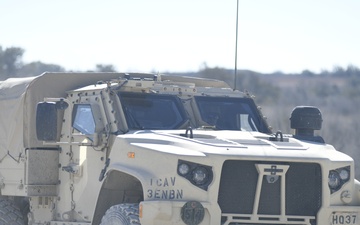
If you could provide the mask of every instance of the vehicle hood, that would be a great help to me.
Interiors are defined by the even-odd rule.
[[[185,156],[198,156],[221,155],[230,157],[237,157],[242,156],[247,158],[252,157],[257,158],[261,157],[267,159],[272,158],[276,159],[283,158],[296,158],[299,160],[304,160],[310,158],[319,160],[324,159],[335,161],[351,161],[352,159],[348,156],[335,150],[333,146],[327,144],[297,140],[290,135],[284,135],[283,141],[277,140],[273,140],[274,136],[256,132],[233,131],[197,130],[192,130],[192,134],[183,130],[155,131],[146,130],[142,131],[133,131],[123,135],[119,135],[117,138],[129,145],[152,151]]]

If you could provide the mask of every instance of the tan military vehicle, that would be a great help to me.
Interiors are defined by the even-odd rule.
[[[354,177],[354,161],[348,156],[337,151],[320,137],[314,135],[314,131],[321,129],[321,112],[316,107],[296,107],[291,114],[290,122],[295,135],[286,135],[280,132],[272,133],[259,109],[248,94],[233,90],[222,81],[161,75],[110,73],[45,73],[40,76],[29,78],[13,78],[0,82],[0,224],[69,225],[102,224],[141,225],[247,225],[251,224],[300,225],[354,225],[360,223],[360,184]]]

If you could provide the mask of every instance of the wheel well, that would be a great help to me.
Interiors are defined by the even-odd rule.
[[[143,200],[143,189],[141,183],[138,179],[133,176],[120,171],[110,171],[107,175],[105,180],[104,180],[102,188],[99,195],[93,220],[92,224],[99,224],[103,215],[105,214],[106,210],[110,208],[111,206],[123,203],[138,203]]]

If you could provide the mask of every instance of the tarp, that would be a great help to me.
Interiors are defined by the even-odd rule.
[[[31,81],[34,80],[34,77],[27,78],[11,78],[7,80],[0,83],[0,155],[1,159],[9,152],[12,150],[16,150],[16,157],[19,153],[19,150],[23,150],[23,126],[24,122],[23,118],[24,100],[25,93],[28,86]]]
[[[9,154],[13,157],[18,157],[27,148],[32,148],[43,147],[42,142],[37,140],[35,127],[36,111],[36,107],[37,103],[42,101],[47,97],[51,98],[66,97],[66,92],[75,89],[88,85],[94,84],[98,81],[104,81],[117,78],[124,75],[117,73],[45,73],[37,77],[17,78],[10,78],[0,83],[0,161],[5,155]]]

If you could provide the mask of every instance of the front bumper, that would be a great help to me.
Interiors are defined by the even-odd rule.
[[[183,217],[185,205],[194,202],[176,201],[144,201],[140,203],[140,220],[141,224],[152,225],[184,225],[188,224],[197,225],[227,225],[239,223],[244,224],[279,224],[314,225],[355,225],[360,224],[360,206],[336,206],[325,208],[321,208],[316,217],[293,216],[285,215],[260,215],[222,214],[218,204],[211,204],[207,202],[200,202],[204,210],[204,214],[200,222],[196,218],[198,213],[196,209],[190,213],[190,217],[194,218],[187,218],[194,221],[186,224]]]
[[[144,201],[140,203],[140,220],[141,224],[152,225],[186,225],[183,218],[184,206],[190,203],[199,203],[203,208],[203,216],[200,222],[196,217],[198,217],[200,213],[197,209],[191,210],[188,217],[194,217],[192,218],[187,218],[194,221],[192,224],[205,225],[219,225],[221,220],[221,213],[220,209],[217,204],[213,205],[207,202],[201,202],[201,203],[193,201],[188,202],[184,201]]]

